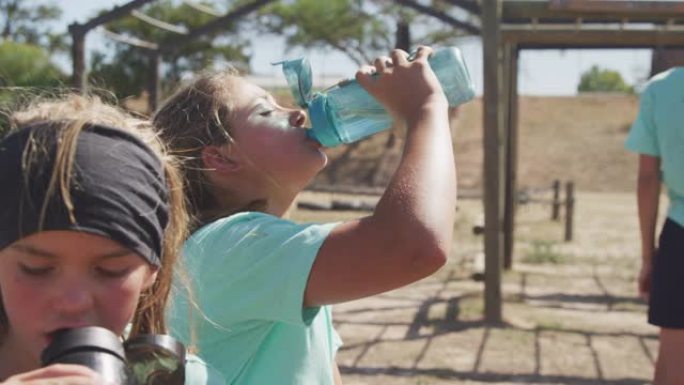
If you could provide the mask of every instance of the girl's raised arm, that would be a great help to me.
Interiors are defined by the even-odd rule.
[[[362,67],[357,74],[358,82],[383,104],[398,121],[406,123],[407,135],[401,161],[388,187],[371,216],[339,225],[328,236],[319,251],[310,274],[304,300],[306,307],[342,302],[377,294],[403,286],[430,275],[445,263],[451,248],[456,199],[456,176],[448,116],[448,104],[435,75],[426,61],[432,49],[421,46],[414,61],[408,61],[406,52],[395,50],[390,57],[376,59],[373,67]]]

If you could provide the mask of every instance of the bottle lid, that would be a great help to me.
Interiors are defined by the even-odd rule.
[[[272,65],[282,65],[282,69],[293,96],[298,105],[304,108],[308,106],[312,96],[312,72],[310,63],[307,58],[299,58],[301,59],[288,60],[272,63]]]
[[[309,117],[313,128],[308,130],[307,131],[307,135],[311,138],[317,141],[322,145],[326,147],[335,147],[343,142],[337,134],[337,130],[331,123],[326,106],[326,102],[327,98],[325,94],[316,93],[308,106]]]
[[[41,355],[41,361],[43,365],[48,365],[63,355],[77,351],[90,350],[101,351],[116,356],[123,361],[125,357],[123,346],[118,336],[106,328],[92,326],[72,329],[66,329],[56,332],[52,341],[44,350]]]

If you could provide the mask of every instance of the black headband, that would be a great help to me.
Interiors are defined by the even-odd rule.
[[[0,250],[6,247],[19,239],[40,231],[61,230],[71,230],[82,231],[108,237],[137,253],[153,265],[159,266],[161,261],[163,234],[169,219],[169,197],[162,164],[157,155],[139,139],[119,129],[96,125],[87,125],[79,134],[74,160],[70,191],[75,223],[71,220],[60,189],[56,187],[50,197],[46,196],[55,162],[57,143],[63,123],[41,123],[12,132],[0,142]],[[40,221],[41,210],[47,197],[48,203],[42,225]],[[31,157],[26,156],[30,148]]]

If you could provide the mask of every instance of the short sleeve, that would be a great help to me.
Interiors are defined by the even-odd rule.
[[[654,112],[653,97],[651,88],[647,87],[641,95],[639,111],[637,118],[633,123],[629,134],[625,143],[625,148],[634,152],[659,157],[660,153],[657,138],[657,133],[654,122],[653,116]]]
[[[227,384],[224,378],[220,373],[198,357],[194,355],[188,355],[186,359],[185,370],[185,385],[225,385]]]
[[[217,221],[207,226],[194,235],[186,248],[186,255],[190,258],[200,257],[199,274],[190,272],[196,279],[201,292],[198,296],[204,315],[219,326],[234,325],[239,322],[259,320],[308,325],[317,314],[318,308],[303,308],[303,299],[310,271],[320,247],[335,224],[299,224],[266,214],[248,213]]]

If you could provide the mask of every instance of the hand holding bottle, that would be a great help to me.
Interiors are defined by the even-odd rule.
[[[382,104],[392,116],[396,120],[401,124],[406,122],[410,126],[410,122],[418,118],[427,109],[446,109],[448,105],[447,99],[435,74],[428,63],[428,58],[433,51],[430,47],[421,46],[416,50],[415,58],[409,61],[409,55],[403,50],[393,50],[390,57],[381,57],[376,59],[373,66],[364,66],[356,73],[356,78],[360,85]]]

